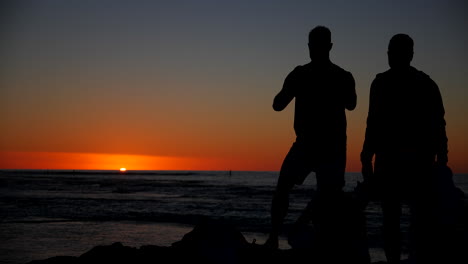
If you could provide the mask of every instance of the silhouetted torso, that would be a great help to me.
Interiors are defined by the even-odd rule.
[[[295,108],[294,128],[297,136],[297,142],[306,144],[311,146],[312,151],[346,151],[346,121],[345,108],[354,108],[356,101],[356,96],[354,88],[354,80],[351,74],[331,62],[319,64],[315,64],[312,62],[303,66],[298,66],[290,73],[286,79],[283,87],[284,97],[296,99]]]
[[[372,84],[371,89],[367,131],[364,151],[380,154],[398,154],[402,155],[409,154],[425,154],[433,156],[447,150],[447,139],[445,135],[444,109],[439,89],[429,76],[412,67],[402,70],[391,69],[378,75]]]

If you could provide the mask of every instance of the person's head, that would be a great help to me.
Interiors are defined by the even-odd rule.
[[[308,43],[310,59],[315,60],[329,60],[329,53],[332,47],[331,37],[331,33],[329,29],[323,26],[317,26],[309,32]]]
[[[411,37],[405,34],[397,34],[392,37],[389,43],[387,54],[388,54],[388,62],[390,67],[395,69],[409,67],[411,62],[413,58],[413,51],[414,43]]]

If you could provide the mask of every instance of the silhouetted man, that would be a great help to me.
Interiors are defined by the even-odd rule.
[[[297,138],[283,162],[273,199],[271,212],[272,228],[270,235],[265,245],[272,248],[278,248],[278,236],[289,206],[289,194],[295,184],[301,184],[310,172],[316,172],[318,201],[331,201],[341,194],[344,183],[344,176],[346,161],[346,120],[345,109],[353,110],[356,105],[355,83],[352,74],[344,70],[330,61],[329,54],[332,47],[330,30],[322,26],[318,26],[310,31],[308,45],[311,62],[305,65],[296,67],[286,78],[282,89],[274,100],[273,105],[274,111],[282,111],[295,98],[295,104],[294,127]]]
[[[407,34],[397,34],[391,38],[388,48],[388,62],[391,69],[377,75],[371,86],[369,108],[364,146],[361,154],[362,170],[365,182],[378,182],[378,191],[381,195],[382,202],[385,250],[386,256],[389,263],[399,263],[401,252],[400,225],[401,201],[407,201],[411,209],[410,257],[415,259],[419,263],[429,263],[427,258],[431,253],[428,247],[433,232],[427,229],[434,218],[431,214],[432,198],[431,174],[437,158],[438,165],[447,166],[447,139],[445,130],[444,109],[442,99],[437,85],[428,75],[410,66],[413,56],[413,41]],[[375,153],[374,169],[372,162]]]

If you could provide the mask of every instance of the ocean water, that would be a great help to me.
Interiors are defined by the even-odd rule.
[[[254,239],[259,243],[264,243],[269,228],[271,200],[279,172],[217,171],[128,171],[124,173],[116,171],[27,171],[4,170],[0,172],[0,263],[25,263],[29,261],[61,255],[78,256],[97,245],[107,245],[118,241],[128,246],[138,247],[144,245],[169,246],[180,239],[195,226],[201,217],[222,218],[233,222],[251,243]],[[383,260],[382,243],[380,239],[381,213],[380,206],[371,202],[366,209],[369,241],[373,261]],[[306,205],[315,187],[315,178],[312,173],[306,180],[304,184],[295,188],[292,193],[289,214],[285,221],[286,226],[292,224]],[[347,173],[345,190],[351,191],[361,179],[360,173]],[[468,175],[454,175],[456,186],[468,194]],[[286,238],[282,236],[280,248],[289,248]],[[407,218],[403,217],[402,229],[407,228]]]

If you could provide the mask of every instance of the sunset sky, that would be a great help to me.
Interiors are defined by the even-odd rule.
[[[285,77],[295,66],[308,63],[307,34],[315,25],[326,25],[332,32],[332,61],[352,73],[356,81],[358,105],[355,111],[348,112],[348,171],[360,171],[359,154],[363,143],[370,85],[375,75],[388,69],[386,53],[389,39],[396,33],[407,33],[415,40],[414,66],[430,75],[439,86],[444,100],[449,141],[449,164],[456,172],[468,173],[468,5],[466,1],[439,0],[397,1],[267,1],[241,0],[235,1],[179,0],[157,1],[1,1],[0,14],[0,169],[101,169],[200,170],[279,170],[282,161],[294,140],[293,119],[293,103],[283,112],[272,111],[272,100],[282,86]]]

